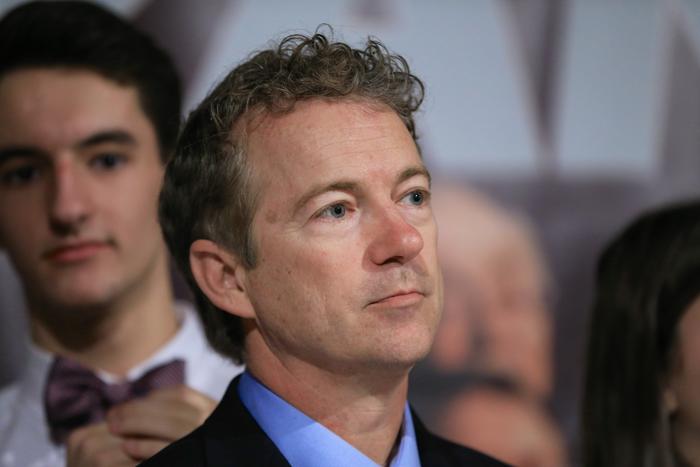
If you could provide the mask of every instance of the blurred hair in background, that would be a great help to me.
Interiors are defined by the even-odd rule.
[[[700,308],[700,199],[694,201],[657,208],[641,216],[619,233],[606,247],[598,262],[595,297],[589,332],[582,413],[583,460],[585,466],[611,465],[622,467],[647,465],[659,467],[694,466],[700,463]]]

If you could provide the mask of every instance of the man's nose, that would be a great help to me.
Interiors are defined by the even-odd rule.
[[[49,212],[51,228],[58,234],[64,235],[77,232],[82,224],[89,218],[91,207],[91,201],[86,184],[87,182],[74,163],[61,161],[53,168],[52,187],[48,192],[49,200]]]
[[[393,263],[403,264],[410,261],[422,251],[424,244],[422,235],[411,223],[407,221],[397,209],[383,211],[383,215],[376,218],[374,227],[373,238],[369,246],[369,257],[372,262],[378,265]]]

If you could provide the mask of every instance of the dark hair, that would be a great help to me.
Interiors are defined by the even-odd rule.
[[[354,49],[342,42],[335,42],[318,32],[312,36],[292,35],[285,38],[274,48],[258,52],[232,70],[189,116],[183,129],[174,157],[168,165],[160,201],[160,218],[169,248],[193,289],[209,341],[215,349],[239,362],[243,360],[244,338],[241,320],[213,306],[196,285],[189,269],[189,247],[196,239],[209,239],[235,253],[247,268],[254,268],[256,263],[255,249],[251,233],[251,225],[256,207],[256,194],[251,184],[250,169],[246,158],[245,131],[233,130],[239,121],[248,121],[259,113],[278,114],[292,111],[296,102],[317,98],[326,99],[359,99],[372,104],[382,104],[395,111],[415,140],[416,136],[413,114],[423,100],[423,86],[420,80],[410,73],[407,63],[401,56],[390,54],[378,40],[368,39],[364,49]]]
[[[179,77],[169,56],[147,36],[123,19],[94,4],[76,1],[29,2],[13,9],[0,20],[0,77],[17,69],[30,68],[72,68],[92,71],[118,84],[132,86],[137,89],[142,109],[154,127],[158,139],[162,159],[166,160],[173,151],[179,128],[181,109],[181,87]]]
[[[673,366],[675,338],[679,321],[690,304],[700,293],[700,202],[689,202],[663,208],[643,215],[623,231],[604,251],[598,263],[595,301],[589,332],[582,417],[584,465],[625,467],[656,466],[665,467],[674,465],[669,418],[664,412],[662,396]]]

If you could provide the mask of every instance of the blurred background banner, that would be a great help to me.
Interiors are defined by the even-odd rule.
[[[550,453],[527,465],[551,462],[576,464],[578,407],[594,262],[603,242],[644,207],[700,194],[700,4],[695,0],[414,0],[206,0],[115,0],[99,2],[130,18],[154,36],[173,56],[186,84],[185,109],[191,109],[232,66],[273,39],[294,32],[313,32],[320,23],[331,24],[337,37],[357,46],[371,34],[408,59],[411,68],[426,84],[427,98],[417,123],[424,156],[437,182],[454,195],[441,217],[480,225],[483,231],[437,220],[454,235],[444,241],[450,253],[464,251],[464,262],[453,264],[446,291],[454,307],[445,314],[455,328],[442,335],[431,358],[416,370],[413,390],[418,411],[443,433],[468,433],[470,421],[456,416],[490,406],[500,419],[525,420],[523,432],[538,431],[547,442],[531,440],[530,445]],[[12,380],[23,363],[23,320],[20,288],[8,262],[0,255],[0,385]],[[23,1],[0,0],[0,14]],[[489,440],[467,440],[487,444]]]

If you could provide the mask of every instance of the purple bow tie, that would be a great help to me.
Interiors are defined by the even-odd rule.
[[[180,359],[155,367],[133,382],[126,381],[113,384],[106,384],[89,369],[67,358],[56,357],[49,371],[44,396],[45,410],[53,441],[57,443],[63,443],[71,431],[82,426],[103,420],[108,410],[113,406],[135,398],[144,396],[153,390],[178,385],[184,383],[184,361]]]

